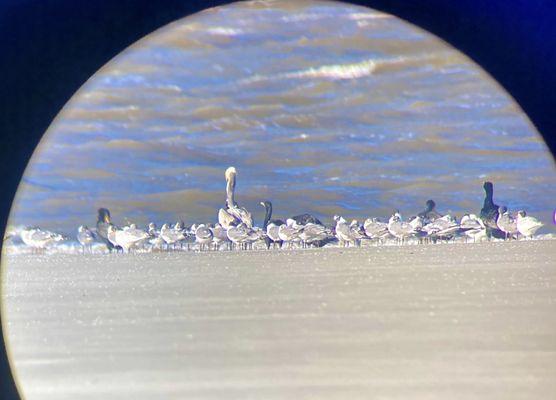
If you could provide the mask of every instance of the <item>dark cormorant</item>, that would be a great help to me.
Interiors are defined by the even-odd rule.
[[[303,214],[291,217],[297,224],[301,225],[305,225],[309,223],[317,224],[319,225],[323,225],[321,221],[315,217],[309,214],[305,213],[306,214]]]
[[[442,215],[435,210],[435,206],[436,206],[435,202],[430,199],[426,201],[426,206],[424,210],[417,215],[420,217],[424,220],[424,223],[434,222],[437,219],[442,217]]]
[[[279,239],[278,234],[278,229],[274,229],[277,231],[269,233],[274,237],[269,237],[268,232],[268,225],[271,224],[278,228],[281,225],[285,224],[285,222],[281,220],[277,219],[271,220],[272,214],[272,203],[269,201],[263,201],[259,203],[265,208],[265,216],[263,224],[263,230],[268,233],[265,237],[265,241],[267,248],[270,248],[270,242],[278,243],[280,247],[282,247],[283,241]]]
[[[108,227],[112,225],[111,220],[111,216],[109,210],[105,208],[98,208],[98,217],[96,226],[97,228],[97,234],[106,245],[110,253],[114,249],[118,250],[121,249],[118,245],[116,248],[108,238]]]
[[[486,228],[486,233],[489,238],[493,236],[497,238],[505,238],[505,234],[498,228],[497,221],[499,213],[499,206],[493,203],[493,184],[490,182],[486,182],[482,185],[485,191],[485,198],[483,206],[480,213],[480,217]]]

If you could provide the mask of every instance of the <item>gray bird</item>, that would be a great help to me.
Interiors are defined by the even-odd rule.
[[[507,207],[503,206],[500,206],[498,211],[497,224],[498,228],[505,234],[505,239],[511,239],[515,235],[519,233],[517,226],[517,218],[514,218],[508,211]]]
[[[95,241],[95,237],[94,233],[86,226],[82,225],[78,227],[77,239],[81,245],[84,254],[87,249],[91,254],[92,252],[92,245]]]

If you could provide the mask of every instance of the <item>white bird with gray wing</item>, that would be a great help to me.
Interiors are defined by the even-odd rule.
[[[87,250],[92,253],[92,245],[95,241],[95,237],[94,233],[86,226],[82,225],[78,227],[77,239],[81,245],[84,254],[86,249]]]
[[[518,212],[517,221],[517,228],[520,234],[521,234],[526,238],[531,238],[535,234],[537,230],[541,228],[544,224],[537,219],[531,216],[527,216],[525,211],[522,210]]]

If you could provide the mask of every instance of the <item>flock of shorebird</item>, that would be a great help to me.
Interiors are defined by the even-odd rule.
[[[479,216],[467,214],[458,222],[454,216],[437,213],[434,200],[428,200],[423,211],[405,221],[397,209],[386,223],[376,218],[369,218],[361,225],[356,219],[349,223],[341,216],[334,216],[335,225],[329,228],[311,214],[296,215],[285,220],[272,219],[272,205],[270,201],[261,201],[266,213],[262,228],[254,225],[251,213],[237,204],[234,197],[237,173],[235,167],[230,167],[225,171],[226,189],[226,204],[218,212],[218,224],[194,224],[187,228],[180,221],[174,225],[164,224],[159,231],[154,223],[150,223],[145,231],[134,224],[120,228],[112,223],[109,209],[99,208],[96,231],[84,226],[78,227],[77,238],[84,251],[92,251],[93,243],[103,242],[110,252],[115,251],[129,252],[136,249],[159,250],[192,249],[206,250],[231,249],[251,249],[255,243],[264,243],[266,248],[321,247],[328,243],[337,242],[341,246],[360,246],[362,241],[373,240],[378,244],[394,238],[399,244],[415,237],[418,241],[448,241],[462,236],[475,242],[492,238],[506,239],[531,238],[543,224],[523,211],[511,213],[504,207],[497,206],[493,200],[493,185],[489,182],[484,182],[485,200]],[[43,249],[52,244],[65,240],[65,236],[37,228],[28,228],[19,232],[22,242],[35,249]]]

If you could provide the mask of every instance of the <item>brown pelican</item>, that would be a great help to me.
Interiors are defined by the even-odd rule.
[[[522,234],[526,239],[527,237],[531,238],[539,228],[541,228],[544,224],[539,221],[535,218],[530,216],[526,216],[525,211],[519,211],[517,218],[517,228],[520,234]]]
[[[225,171],[226,187],[226,207],[219,210],[218,217],[219,223],[226,229],[233,225],[237,225],[242,222],[250,228],[253,226],[253,220],[251,215],[245,208],[241,207],[235,202],[234,195],[237,173],[235,167],[230,167]]]

